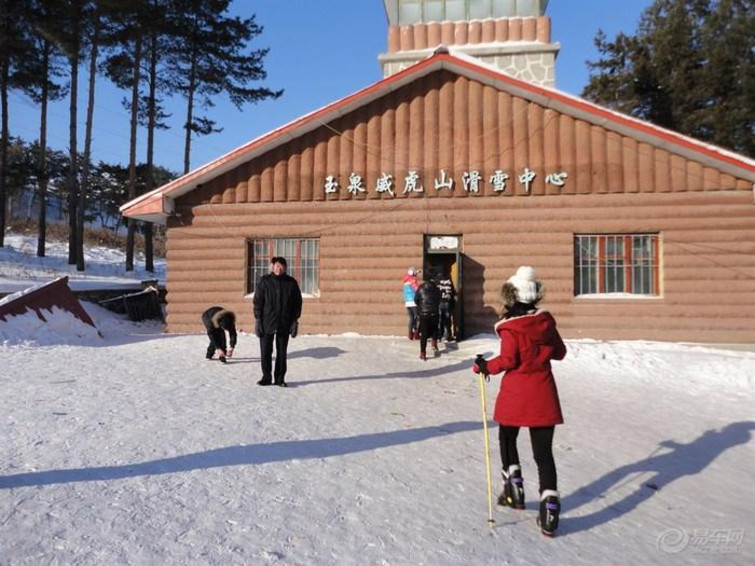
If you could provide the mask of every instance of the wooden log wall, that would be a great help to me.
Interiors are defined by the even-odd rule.
[[[465,198],[469,196],[508,197],[518,195],[679,192],[717,190],[751,190],[751,183],[661,149],[557,112],[462,77],[441,70],[370,103],[217,178],[180,199],[182,205],[351,200],[394,199],[388,194],[374,191],[378,178],[384,173],[393,175],[393,191],[397,198]],[[462,189],[462,173],[477,169],[483,177],[480,193],[471,195]],[[418,172],[425,192],[403,194],[404,180],[410,170]],[[505,192],[496,193],[489,177],[500,168],[510,176]],[[434,190],[433,184],[443,170],[455,179],[456,190]],[[347,190],[351,173],[360,174],[365,192],[351,194]],[[563,188],[546,182],[547,173],[566,172],[568,177]],[[537,174],[528,191],[517,179],[526,167]],[[329,174],[340,184],[337,193],[325,194],[324,183]]]
[[[755,218],[751,183],[663,150],[442,70],[422,78],[232,170],[177,200],[178,216],[168,220],[168,331],[200,332],[199,314],[212,303],[237,310],[241,327],[252,330],[251,300],[246,297],[246,242],[251,238],[318,237],[320,249],[320,297],[306,299],[301,332],[403,335],[405,316],[400,290],[400,281],[408,265],[421,266],[424,234],[461,234],[463,242],[466,333],[491,330],[501,284],[521,264],[533,265],[549,290],[545,306],[554,312],[566,337],[741,342],[755,342]],[[600,233],[660,233],[662,295],[658,298],[615,300],[574,298],[573,235]],[[479,169],[484,181],[476,194],[462,188],[462,172]],[[403,193],[403,180],[410,171],[418,171],[424,192]],[[510,174],[505,192],[495,192],[488,179],[497,168]],[[382,173],[393,174],[395,199],[374,189]],[[455,179],[455,190],[434,190],[433,183],[442,170]],[[528,192],[516,178],[526,167],[538,173]],[[563,188],[544,181],[547,173],[566,171],[569,175]],[[362,176],[364,192],[347,192],[351,172]],[[341,188],[326,195],[323,182],[332,174]]]
[[[554,313],[565,336],[610,339],[648,339],[717,342],[752,342],[755,338],[755,223],[751,196],[740,191],[712,193],[545,196],[538,198],[494,199],[413,199],[310,203],[278,203],[196,206],[189,226],[170,226],[168,241],[168,331],[173,332],[201,332],[199,317],[204,308],[216,303],[238,311],[241,328],[252,330],[251,298],[245,298],[246,240],[255,237],[319,237],[320,246],[320,297],[306,299],[301,328],[304,333],[344,333],[402,335],[406,317],[399,288],[407,266],[421,266],[424,233],[462,234],[464,251],[463,282],[466,333],[489,331],[495,319],[500,285],[522,264],[534,265],[548,292],[543,305]],[[610,300],[573,297],[573,234],[614,233],[661,233],[662,295],[658,298]]]

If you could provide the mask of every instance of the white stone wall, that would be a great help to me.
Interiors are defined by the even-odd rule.
[[[541,48],[531,52],[510,53],[500,49],[493,50],[489,49],[482,50],[477,46],[473,46],[468,50],[455,45],[454,48],[473,56],[485,63],[496,67],[516,78],[542,86],[555,87],[555,60],[558,46],[550,46],[547,50]],[[432,55],[432,50],[423,50],[421,51],[403,52],[381,55],[379,59],[382,66],[384,78],[390,76]]]

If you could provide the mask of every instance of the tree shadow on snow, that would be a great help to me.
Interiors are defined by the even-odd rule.
[[[303,440],[284,441],[264,444],[233,446],[134,464],[88,468],[31,472],[0,477],[0,489],[94,481],[105,481],[166,474],[241,465],[257,465],[281,461],[329,458],[429,440],[438,437],[482,428],[482,422],[461,421],[437,426],[361,435],[335,439]]]
[[[450,365],[437,366],[415,371],[403,371],[379,374],[367,375],[361,375],[342,377],[331,377],[320,379],[300,381],[294,379],[288,386],[293,387],[339,382],[348,382],[360,380],[429,378],[455,372],[464,369],[469,369],[471,377],[476,377],[471,371],[473,360],[462,360]],[[425,364],[433,365],[432,359]]]
[[[585,516],[577,517],[562,516],[560,534],[569,534],[591,529],[597,526],[614,520],[631,511],[673,482],[683,477],[698,474],[726,450],[751,441],[751,431],[755,429],[755,422],[745,421],[730,424],[719,430],[708,430],[695,440],[684,445],[671,440],[663,441],[651,455],[639,461],[619,467],[588,485],[578,489],[563,500],[562,508],[567,514],[582,506],[604,498],[614,490],[628,483],[639,481],[631,476],[650,473],[655,474],[641,482],[634,491],[616,503],[607,504],[600,510]],[[662,449],[670,450],[660,454],[656,454]]]
[[[303,350],[290,352],[287,356],[288,359],[303,358],[325,359],[334,358],[346,353],[346,351],[337,347],[316,347]]]

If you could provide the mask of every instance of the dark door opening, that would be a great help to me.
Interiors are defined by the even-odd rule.
[[[452,310],[451,322],[453,335],[458,341],[464,338],[463,309],[463,281],[462,274],[461,235],[426,235],[425,240],[423,266],[424,273],[428,276],[432,274],[446,274],[450,277],[456,291],[456,295]]]

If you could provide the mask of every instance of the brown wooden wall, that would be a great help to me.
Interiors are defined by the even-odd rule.
[[[437,72],[400,89],[217,178],[182,198],[180,205],[383,199],[393,200],[389,195],[374,192],[377,179],[383,172],[393,174],[398,198],[464,198],[471,196],[460,187],[463,172],[479,169],[485,181],[477,197],[526,195],[525,189],[514,179],[527,167],[537,173],[529,195],[560,194],[643,193],[741,189],[751,190],[751,183],[661,149],[529,102],[449,72]],[[424,194],[401,195],[403,180],[411,169],[419,172],[425,188]],[[497,195],[488,179],[496,169],[506,170],[510,177],[506,192]],[[443,168],[456,179],[457,187],[453,192],[431,188]],[[355,196],[345,191],[352,171],[362,176],[368,192]],[[545,182],[546,173],[567,171],[566,185],[560,188]],[[323,186],[327,175],[335,175],[342,189],[337,193],[325,195]]]
[[[421,266],[424,234],[461,234],[463,239],[466,333],[491,330],[500,286],[520,264],[533,265],[549,291],[544,306],[554,312],[566,337],[734,342],[755,342],[755,215],[751,183],[652,146],[443,71],[428,76],[248,162],[177,200],[178,215],[168,223],[168,331],[200,332],[199,314],[209,305],[220,304],[237,311],[242,328],[252,330],[251,299],[245,298],[246,242],[249,238],[316,237],[320,240],[320,298],[305,300],[301,332],[402,335],[406,319],[399,285],[408,265]],[[573,236],[582,233],[649,233],[661,234],[662,296],[658,298],[613,300],[573,297]],[[461,185],[461,173],[479,169],[485,179],[480,194],[466,194]],[[396,198],[374,192],[375,182],[381,171],[397,178]],[[411,169],[420,171],[425,192],[402,195],[403,179]],[[511,176],[505,193],[495,193],[488,180],[494,169],[504,169]],[[441,168],[454,175],[457,185],[453,192],[431,188]],[[367,192],[354,197],[345,191],[351,171],[363,176]],[[515,178],[526,166],[539,174],[527,195]],[[567,171],[569,178],[562,189],[544,182],[546,172]],[[342,188],[338,194],[326,195],[323,188],[326,175],[336,175]]]
[[[521,263],[535,266],[549,293],[543,305],[555,314],[565,336],[610,339],[650,339],[719,342],[755,342],[755,218],[751,194],[731,191],[713,193],[552,196],[510,199],[404,199],[396,201],[208,205],[195,208],[190,227],[171,226],[168,239],[168,330],[173,333],[201,331],[199,315],[209,304],[220,304],[238,311],[241,328],[252,329],[251,300],[244,299],[246,238],[256,237],[320,237],[321,297],[306,300],[301,328],[303,333],[340,333],[349,331],[365,334],[402,335],[406,317],[401,296],[401,279],[408,265],[421,266],[424,233],[462,234],[465,258],[463,282],[467,332],[490,331],[501,285]],[[607,233],[659,232],[661,236],[662,298],[608,300],[573,297],[573,237],[575,233]]]

